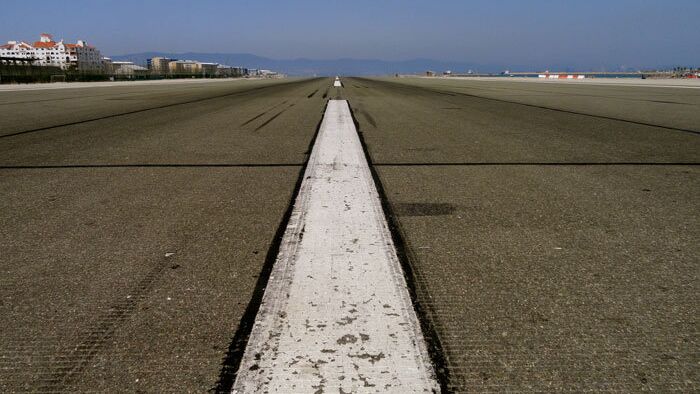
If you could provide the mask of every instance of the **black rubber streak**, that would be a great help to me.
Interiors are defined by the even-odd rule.
[[[697,162],[422,162],[399,162],[395,163],[374,163],[373,166],[394,166],[398,167],[411,166],[695,166],[700,164]]]
[[[27,165],[5,166],[0,166],[0,170],[21,170],[44,169],[71,169],[104,168],[232,168],[285,167],[294,167],[303,166],[303,163],[251,163],[235,164],[217,163],[207,164],[167,163],[162,164],[78,164],[56,165]]]
[[[442,95],[455,96],[462,96],[480,99],[511,104],[563,113],[621,122],[638,125],[658,128],[675,131],[700,135],[700,131],[696,130],[686,129],[643,122],[601,115],[592,114],[550,107],[500,99],[487,97],[466,93],[450,93],[436,89],[398,84],[400,83],[381,81],[371,81],[380,84],[390,84],[396,87],[407,89],[420,90]]]
[[[291,104],[290,106],[280,111],[264,122],[253,131],[257,131],[256,132],[264,128],[265,127],[282,114],[289,109],[295,105]]]
[[[268,113],[270,111],[286,103],[288,101],[284,101],[271,107],[259,114],[249,119],[243,123],[242,122],[241,127],[249,124]]]
[[[76,125],[124,116],[146,112],[154,110],[163,109],[177,106],[197,103],[212,100],[228,97],[239,96],[257,92],[261,90],[272,89],[294,84],[298,84],[308,82],[308,80],[301,81],[287,82],[273,85],[258,87],[254,87],[240,91],[213,96],[181,102],[162,105],[114,114],[72,122],[49,126],[28,130],[21,131],[3,135],[0,136],[0,139],[12,137],[20,135],[45,131],[63,127]]]

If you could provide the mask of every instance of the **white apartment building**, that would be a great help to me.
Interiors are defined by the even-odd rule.
[[[0,46],[0,57],[15,58],[33,59],[32,65],[43,66],[52,66],[59,67],[64,70],[73,69],[79,72],[92,73],[99,73],[103,72],[103,66],[100,52],[94,47],[88,45],[81,39],[75,44],[66,43],[62,40],[58,42],[53,41],[53,37],[49,34],[44,34],[40,35],[40,40],[31,45],[25,42],[10,41],[5,45]]]
[[[8,43],[4,45],[0,45],[0,58],[7,59],[19,59],[33,62],[35,58],[35,50],[31,45],[24,42],[8,41]]]

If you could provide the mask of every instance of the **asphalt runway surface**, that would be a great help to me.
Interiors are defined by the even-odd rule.
[[[332,79],[229,81],[207,84],[140,85],[0,93],[0,317],[4,323],[0,340],[0,391],[92,391],[195,392],[230,388],[244,339],[240,336],[256,308],[265,277],[328,99],[348,99],[393,227],[443,389],[456,392],[549,391],[700,391],[698,319],[699,230],[700,89],[525,83],[468,80],[343,78],[343,88],[334,88]]]
[[[269,248],[287,208],[326,102],[318,90],[328,85],[322,80],[290,81],[232,81],[213,85],[135,86],[2,94],[0,173],[1,284],[0,391],[90,391],[201,392],[215,387],[222,377],[230,344],[253,293]]]

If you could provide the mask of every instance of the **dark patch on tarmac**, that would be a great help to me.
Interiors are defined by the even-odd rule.
[[[393,205],[395,214],[399,216],[444,216],[453,214],[457,208],[455,205],[447,203],[395,203]]]

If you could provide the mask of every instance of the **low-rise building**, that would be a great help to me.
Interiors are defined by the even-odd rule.
[[[164,57],[155,57],[147,60],[147,64],[151,74],[158,75],[166,75],[170,73],[169,63],[177,60]]]
[[[105,74],[109,75],[113,75],[114,73],[114,67],[112,59],[107,57],[103,57],[102,59],[102,63],[103,69]]]
[[[198,62],[198,73],[199,73],[206,77],[211,77],[216,75],[219,64],[215,63],[208,63]]]
[[[169,62],[169,73],[175,76],[179,75],[213,77],[218,75],[219,64],[215,63],[207,63],[189,60],[178,60]]]
[[[171,75],[187,75],[198,74],[200,65],[197,62],[189,60],[177,60],[169,62],[169,70]]]
[[[149,74],[149,70],[146,68],[135,64],[132,62],[119,61],[121,62],[112,62],[113,71],[113,75],[118,76],[134,77],[137,76],[145,76]]]

